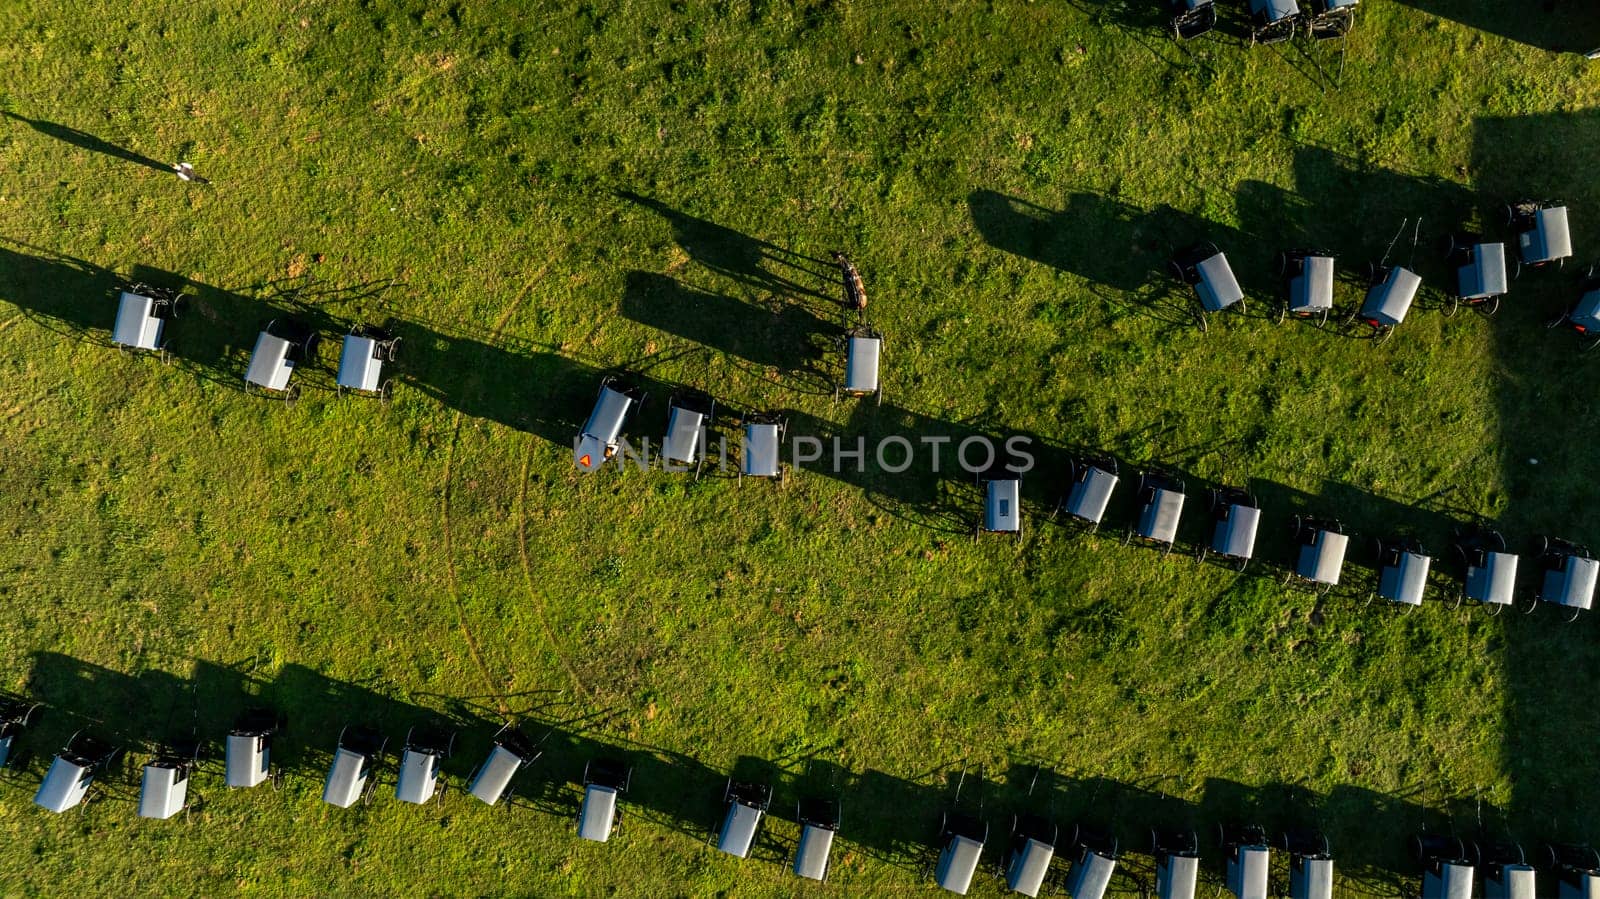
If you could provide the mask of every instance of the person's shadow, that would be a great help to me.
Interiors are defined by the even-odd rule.
[[[28,125],[41,134],[87,150],[145,166],[155,170],[169,173],[174,171],[171,166],[105,140],[89,133],[54,122],[28,118],[10,111],[0,111],[0,114]]]

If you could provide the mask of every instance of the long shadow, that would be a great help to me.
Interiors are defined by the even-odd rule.
[[[376,727],[389,738],[389,764],[378,772],[379,789],[393,788],[393,764],[409,727],[432,726],[459,731],[455,755],[444,765],[447,773],[463,779],[486,752],[497,723],[460,707],[428,706],[399,697],[381,686],[347,683],[297,665],[287,665],[270,678],[252,674],[247,666],[194,661],[187,677],[156,669],[129,675],[53,652],[35,653],[28,681],[28,694],[48,705],[39,723],[26,737],[33,752],[27,768],[41,777],[51,755],[78,729],[91,730],[124,748],[122,760],[107,782],[115,798],[131,798],[137,791],[138,770],[163,741],[197,739],[202,745],[201,770],[206,776],[196,782],[197,799],[220,796],[221,740],[241,712],[250,707],[267,706],[283,714],[286,726],[273,745],[273,763],[293,779],[321,782],[343,726],[356,723]]]
[[[657,200],[627,191],[619,191],[617,196],[657,213],[669,222],[676,242],[697,263],[753,289],[775,293],[808,296],[836,302],[839,295],[821,293],[818,284],[832,283],[837,277],[831,264],[821,259],[798,253],[765,240],[681,211]]]
[[[838,325],[821,319],[808,309],[791,302],[776,302],[776,308],[766,309],[725,295],[696,290],[664,275],[635,271],[627,273],[620,310],[626,318],[754,363],[787,371],[816,370],[828,339],[844,333]]]
[[[17,121],[28,125],[41,134],[83,149],[171,174],[174,170],[171,165],[160,162],[81,130],[57,123],[39,119],[31,119],[13,112],[0,110],[0,114]]]
[[[1475,125],[1473,166],[1480,195],[1495,205],[1524,198],[1565,200],[1569,206],[1576,256],[1560,271],[1525,271],[1516,281],[1493,326],[1496,412],[1495,439],[1501,471],[1495,499],[1506,532],[1526,554],[1536,551],[1527,538],[1542,534],[1584,541],[1600,531],[1600,513],[1591,472],[1600,426],[1576,400],[1600,390],[1600,370],[1578,349],[1577,335],[1568,330],[1547,331],[1540,326],[1577,300],[1580,273],[1600,257],[1595,215],[1600,208],[1600,187],[1591,176],[1593,149],[1600,141],[1600,111],[1480,119]],[[1600,789],[1589,747],[1600,728],[1600,709],[1574,681],[1575,674],[1600,667],[1600,646],[1593,637],[1593,615],[1568,627],[1549,612],[1506,620],[1500,649],[1503,763],[1512,788],[1508,823],[1519,832],[1566,839],[1600,840]],[[1579,15],[1575,4],[1564,5],[1570,15],[1583,20],[1570,37],[1600,44],[1600,6]],[[1551,18],[1536,6],[1527,12],[1504,11],[1497,23],[1509,29],[1525,18],[1540,22]],[[1531,558],[1524,556],[1524,590],[1538,577]]]
[[[942,815],[956,797],[955,783],[960,771],[949,766],[942,766],[908,779],[871,768],[863,772],[848,786],[847,798],[849,813],[847,838],[870,857],[900,869],[909,877],[921,879],[931,868]],[[996,807],[985,794],[991,786],[980,782],[979,774],[969,772],[961,793],[961,806],[970,811],[982,807],[984,820],[995,818]],[[991,832],[991,843],[997,839]]]
[[[1400,0],[1405,4],[1425,13],[1538,48],[1558,52],[1588,53],[1600,47],[1600,8],[1588,0],[1537,0],[1533,2],[1508,4],[1489,0]]]
[[[32,789],[71,734],[85,728],[123,748],[123,760],[98,782],[114,804],[130,803],[137,797],[139,768],[163,740],[195,738],[205,747],[191,799],[224,802],[229,793],[220,786],[222,736],[245,708],[267,706],[281,713],[286,725],[273,745],[273,763],[309,791],[322,781],[343,726],[367,724],[389,737],[389,753],[375,776],[380,796],[393,789],[396,759],[408,729],[422,725],[456,732],[455,754],[443,765],[448,780],[460,785],[487,753],[505,716],[473,700],[398,691],[382,683],[350,683],[292,664],[269,676],[253,673],[253,665],[193,661],[187,675],[154,669],[127,674],[49,651],[33,655],[26,691],[48,707],[13,753],[9,777],[23,789]],[[1013,763],[1005,777],[987,781],[978,770],[967,772],[959,806],[991,823],[990,860],[998,863],[1014,814],[1041,814],[1061,825],[1063,854],[1073,824],[1116,835],[1128,854],[1122,882],[1147,889],[1151,866],[1144,860],[1150,828],[1197,830],[1209,866],[1221,864],[1216,824],[1256,822],[1273,834],[1295,827],[1314,827],[1328,833],[1344,876],[1359,884],[1397,889],[1415,877],[1406,838],[1421,831],[1454,833],[1470,840],[1482,829],[1499,834],[1507,815],[1455,797],[1425,803],[1418,794],[1388,795],[1357,787],[1336,787],[1324,796],[1295,785],[1272,783],[1254,786],[1208,779],[1197,802],[1181,779],[1128,783],[1100,777],[1063,777],[1030,760]],[[725,773],[689,757],[605,734],[610,716],[577,711],[551,693],[511,697],[524,711],[511,715],[543,750],[542,757],[515,780],[510,805],[571,820],[578,813],[584,764],[598,757],[618,758],[633,768],[632,787],[624,798],[620,835],[628,841],[637,820],[708,842],[720,818],[723,781],[729,776],[773,785],[772,815],[788,819],[801,796],[829,795],[843,801],[842,842],[920,879],[933,858],[940,815],[955,802],[961,768],[948,764],[908,778],[870,769],[857,776],[827,760],[812,759],[798,774],[789,763],[743,756]],[[794,848],[768,828],[754,855],[777,864],[789,859]]]
[[[868,500],[889,513],[934,530],[954,534],[972,534],[980,514],[981,497],[973,468],[982,468],[990,461],[1026,469],[1022,475],[1024,500],[1033,506],[1036,520],[1048,516],[1066,482],[1070,449],[1033,432],[1008,429],[988,421],[954,421],[912,410],[886,399],[880,406],[869,400],[849,399],[852,406],[843,425],[800,411],[787,412],[792,460],[801,453],[820,452],[819,458],[800,461],[797,466],[802,473],[829,477],[861,491]],[[802,446],[807,437],[817,442]]]
[[[600,370],[533,345],[523,345],[508,339],[471,336],[438,326],[398,320],[392,326],[402,341],[396,365],[397,377],[452,409],[530,433],[559,445],[571,445],[604,375]]]
[[[1270,297],[1276,288],[1267,266],[1276,248],[1239,228],[1214,222],[1164,204],[1147,210],[1099,193],[1079,192],[1069,196],[1065,208],[1058,210],[982,188],[969,194],[969,209],[980,235],[994,248],[1033,260],[1084,279],[1102,300],[1172,326],[1193,327],[1196,307],[1190,288],[1171,280],[1167,262],[1180,250],[1207,241],[1226,253],[1234,273],[1250,297]]]
[[[291,779],[314,785],[324,777],[342,728],[353,723],[375,727],[389,739],[386,761],[377,772],[379,794],[393,789],[396,760],[411,727],[429,727],[455,733],[454,753],[441,768],[451,783],[464,784],[491,748],[494,734],[508,719],[516,721],[541,748],[542,757],[514,780],[511,803],[564,817],[576,817],[584,764],[601,756],[621,758],[634,767],[633,789],[626,796],[627,808],[644,819],[704,839],[714,821],[723,777],[692,759],[628,741],[590,735],[597,716],[573,714],[550,695],[532,694],[508,698],[519,710],[508,716],[473,700],[420,693],[407,695],[381,683],[351,683],[296,665],[286,665],[270,677],[251,673],[251,666],[195,661],[187,677],[160,670],[126,674],[56,653],[34,654],[26,692],[48,708],[25,737],[29,753],[23,767],[36,784],[52,756],[77,729],[89,729],[125,748],[124,759],[108,780],[115,797],[129,800],[137,791],[138,769],[164,740],[199,739],[203,746],[201,774],[194,789],[214,798],[224,792],[214,779],[220,775],[222,737],[245,708],[267,706],[281,713],[286,724],[273,746],[273,762]]]
[[[195,281],[166,270],[137,264],[125,278],[106,267],[15,241],[0,239],[0,299],[17,305],[30,320],[68,337],[110,346],[110,332],[115,321],[120,288],[137,282],[182,293],[178,316],[167,322],[162,334],[169,352],[181,367],[198,378],[240,388],[248,354],[259,330],[272,320],[289,315],[301,319],[327,337],[342,334],[350,325],[329,309],[348,298],[349,293],[321,291],[302,296],[299,289],[271,284],[246,293]],[[317,359],[307,370],[322,368],[325,382],[329,363]]]

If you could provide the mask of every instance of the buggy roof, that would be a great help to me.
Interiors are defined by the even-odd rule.
[[[441,756],[436,753],[408,747],[402,754],[396,785],[396,798],[401,801],[418,804],[426,803],[434,795]]]
[[[1486,899],[1536,899],[1535,887],[1536,881],[1535,868],[1526,864],[1508,864],[1500,866],[1497,870],[1492,867],[1485,872],[1484,891]]]
[[[583,839],[602,842],[608,841],[614,823],[618,796],[618,790],[614,787],[591,783],[586,786],[579,814],[578,835]]]
[[[1597,578],[1600,573],[1600,561],[1577,555],[1567,555],[1561,567],[1545,572],[1542,597],[1548,601],[1573,608],[1588,609],[1592,604]]]
[[[54,759],[46,775],[37,790],[34,799],[35,804],[51,812],[60,813],[78,805],[87,793],[93,777],[93,767],[58,754]]]
[[[777,477],[780,472],[780,424],[773,422],[748,422],[745,426],[745,437],[742,458],[743,471],[746,475],[762,477]]]
[[[322,800],[338,807],[347,808],[358,799],[366,783],[368,774],[368,755],[340,746],[336,751],[325,782]]]
[[[703,412],[675,404],[670,407],[667,433],[663,443],[662,454],[665,459],[676,462],[691,463],[698,461],[700,437],[700,430],[707,418]]]
[[[1319,529],[1312,543],[1301,547],[1295,572],[1301,577],[1314,583],[1337,586],[1348,546],[1349,536],[1324,529]]]
[[[1103,854],[1084,849],[1073,868],[1070,877],[1070,892],[1074,899],[1101,899],[1106,893],[1116,866],[1115,859]]]
[[[264,330],[259,333],[245,377],[247,382],[272,390],[283,390],[287,387],[294,365],[294,361],[288,358],[291,347],[290,341]]]
[[[1486,554],[1482,565],[1469,566],[1465,584],[1465,593],[1467,597],[1479,602],[1501,605],[1511,605],[1519,559],[1515,554],[1493,551]]]
[[[1212,550],[1217,553],[1239,559],[1251,559],[1260,517],[1260,508],[1237,503],[1232,503],[1227,506],[1225,517],[1217,522],[1212,541]]]
[[[1118,481],[1118,476],[1095,465],[1085,467],[1073,484],[1069,493],[1067,508],[1070,515],[1098,524],[1104,515],[1114,488]]]
[[[1411,605],[1421,605],[1431,561],[1431,557],[1408,551],[1400,553],[1395,564],[1384,566],[1380,574],[1379,594],[1389,600]]]
[[[154,299],[128,290],[120,294],[118,310],[112,337],[115,343],[140,349],[151,350],[158,349],[163,320],[154,314]]]
[[[1290,280],[1289,290],[1290,294],[1289,309],[1295,312],[1309,312],[1331,309],[1333,304],[1334,258],[1312,254],[1302,260],[1302,271]]]
[[[936,883],[945,890],[963,895],[967,892],[981,858],[983,843],[965,835],[951,835],[939,857],[935,873]]]
[[[253,787],[267,779],[269,768],[269,754],[268,739],[264,734],[248,733],[232,733],[226,738],[225,753],[226,785],[230,787]]]
[[[1504,243],[1479,243],[1472,248],[1471,260],[1457,269],[1459,296],[1463,299],[1483,299],[1504,295],[1507,290],[1507,272]]]
[[[763,812],[755,806],[737,800],[730,803],[725,814],[718,841],[717,848],[721,851],[742,858],[748,857]]]
[[[1600,287],[1596,287],[1583,293],[1575,307],[1571,319],[1573,323],[1587,330],[1600,330]]]
[[[1229,859],[1227,881],[1230,889],[1238,899],[1267,899],[1268,878],[1270,861],[1270,854],[1268,848],[1261,846],[1244,846],[1237,849],[1236,856]]]
[[[1360,312],[1361,317],[1376,321],[1380,324],[1391,327],[1398,325],[1403,321],[1420,287],[1421,280],[1418,275],[1405,268],[1397,266],[1391,269],[1383,281],[1368,290]]]
[[[378,356],[378,342],[370,337],[349,334],[344,339],[337,379],[338,385],[347,389],[366,391],[377,391],[380,385],[379,378],[382,364]]]
[[[1473,880],[1474,870],[1472,866],[1464,863],[1451,862],[1442,864],[1437,872],[1429,871],[1424,874],[1422,895],[1424,899],[1471,899],[1473,892]]]
[[[1261,15],[1269,22],[1274,23],[1299,14],[1300,10],[1295,0],[1250,0],[1250,6],[1252,13]]]
[[[1300,857],[1295,860],[1291,868],[1291,896],[1295,899],[1333,899],[1333,860],[1329,858],[1312,858]]]
[[[993,532],[1012,532],[1020,530],[1020,479],[1008,478],[989,480],[985,482],[984,529]]]
[[[1566,206],[1554,206],[1538,209],[1533,216],[1532,227],[1518,234],[1519,250],[1524,261],[1534,264],[1553,261],[1570,257],[1573,253]]]
[[[1217,252],[1197,264],[1195,268],[1198,279],[1196,286],[1203,308],[1209,312],[1221,311],[1245,298],[1224,253]]]
[[[1175,540],[1178,524],[1186,494],[1167,487],[1159,486],[1154,488],[1148,503],[1142,511],[1139,522],[1139,534],[1147,539],[1171,544]]]
[[[825,880],[829,859],[829,854],[835,830],[808,823],[802,826],[800,838],[797,846],[793,867],[794,872],[797,876],[817,880]]]
[[[168,819],[184,808],[188,784],[188,773],[182,765],[165,763],[158,761],[143,766],[138,814],[142,818]]]
[[[527,760],[506,746],[497,744],[477,772],[468,788],[469,793],[492,806],[502,797],[513,776]]]
[[[848,339],[847,352],[846,375],[844,387],[846,391],[858,393],[871,393],[878,389],[878,374],[881,340],[878,336],[864,335],[853,335]]]
[[[1196,888],[1200,859],[1194,855],[1169,854],[1159,859],[1157,869],[1157,896],[1161,899],[1194,899]]]
[[[616,443],[624,425],[626,417],[634,401],[633,397],[608,384],[602,387],[590,416],[582,430],[582,435],[595,437],[608,447]]]

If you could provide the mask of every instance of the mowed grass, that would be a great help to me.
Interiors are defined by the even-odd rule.
[[[802,890],[783,865],[795,795],[817,785],[843,793],[845,822],[826,895],[887,895],[932,890],[920,868],[953,772],[984,770],[996,845],[1019,808],[1112,827],[1135,849],[1150,825],[1307,819],[1330,832],[1350,893],[1402,894],[1405,837],[1419,829],[1505,829],[1522,840],[1600,838],[1592,773],[1594,625],[1430,606],[1405,617],[1361,605],[1371,574],[1359,553],[1342,592],[1324,602],[1281,588],[1269,563],[1246,576],[1120,543],[1126,504],[1096,537],[1049,522],[1073,449],[1170,466],[1191,478],[1186,544],[1199,538],[1205,485],[1248,482],[1267,505],[1263,556],[1280,562],[1292,511],[1339,515],[1362,533],[1416,532],[1445,562],[1452,528],[1476,515],[1498,520],[1520,548],[1538,532],[1594,540],[1592,361],[1539,324],[1571,297],[1573,270],[1524,276],[1497,318],[1440,315],[1435,240],[1457,225],[1501,228],[1499,204],[1527,193],[1571,202],[1579,260],[1600,256],[1592,163],[1600,69],[1403,5],[1370,0],[1345,48],[1248,48],[1227,37],[1176,47],[1145,14],[1113,4],[454,3],[107,4],[22,1],[0,11],[0,239],[0,497],[4,497],[2,685],[49,702],[26,768],[0,785],[0,881],[17,893],[363,894],[788,895]],[[949,454],[901,475],[800,470],[781,485],[631,470],[578,475],[569,448],[604,373],[642,375],[654,389],[632,432],[659,438],[672,388],[707,389],[731,410],[784,409],[796,435],[1032,435],[1041,467],[1025,479],[1026,539],[971,539],[979,493]],[[398,741],[411,724],[446,716],[463,728],[452,775],[467,774],[507,715],[551,736],[510,812],[452,794],[424,810],[391,800],[343,811],[319,803],[321,776],[341,725],[371,720]],[[1273,302],[1272,254],[1285,246],[1324,245],[1352,272],[1382,255],[1403,218],[1421,215],[1427,301],[1384,346],[1259,317]],[[255,333],[296,295],[332,336],[356,320],[394,319],[405,339],[389,406],[332,395],[333,339],[294,409],[237,389]],[[287,713],[282,791],[224,792],[214,763],[195,780],[205,805],[186,821],[141,822],[130,800],[152,741],[194,729],[217,738],[252,695]],[[840,321],[827,251],[838,246],[859,262],[885,346],[883,406],[833,399]],[[130,747],[108,801],[56,818],[29,804],[49,754],[78,726],[113,735]],[[1254,313],[1197,333],[1157,271],[1172,246],[1208,236],[1231,254]],[[190,285],[170,367],[105,345],[120,277]],[[579,843],[570,825],[585,757],[622,752],[636,764],[633,814],[610,846]],[[772,777],[779,795],[759,860],[737,862],[704,845],[729,770]],[[183,158],[213,182],[201,189],[147,165]],[[1475,4],[1473,24],[1537,14]]]

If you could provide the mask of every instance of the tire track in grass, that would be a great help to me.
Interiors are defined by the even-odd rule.
[[[518,549],[526,589],[537,619],[545,635],[548,645],[578,692],[586,698],[592,700],[593,695],[576,672],[567,653],[563,649],[554,631],[549,624],[544,605],[533,585],[531,566],[527,550],[526,500],[531,458],[531,448],[524,453],[520,478],[517,508],[518,522]]]
[[[455,454],[464,413],[457,409],[453,415],[450,438],[443,475],[442,506],[442,521],[447,577],[450,595],[455,608],[458,626],[468,647],[469,653],[500,713],[506,716],[511,715],[509,703],[484,658],[477,637],[469,624],[465,605],[461,598],[454,559],[452,526],[450,514]],[[519,529],[518,545],[526,584],[536,613],[551,648],[572,681],[585,696],[589,695],[558,645],[545,617],[543,606],[532,588],[531,574],[526,553],[526,533],[524,509],[529,457],[525,453],[518,501]],[[495,341],[537,283],[548,273],[553,264],[553,258],[530,276],[524,286],[501,313],[489,330],[488,340]],[[588,236],[587,232],[575,240],[567,242],[569,246]]]
[[[453,464],[462,415],[458,409],[453,416],[450,441],[443,474],[442,521],[447,577],[450,595],[455,608],[458,627],[463,636],[474,664],[478,669],[488,691],[494,698],[497,709],[502,715],[509,715],[509,705],[483,658],[478,642],[468,623],[465,607],[460,595],[453,555],[453,541],[450,512],[450,501],[452,494]]]

